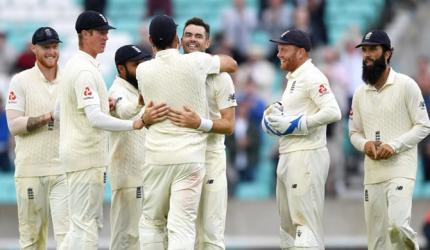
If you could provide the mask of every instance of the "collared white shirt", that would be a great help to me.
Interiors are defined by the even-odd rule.
[[[365,159],[365,184],[376,183],[397,177],[402,177],[415,179],[417,163],[417,143],[427,136],[430,131],[430,123],[425,104],[420,90],[416,82],[408,76],[396,72],[391,68],[386,82],[379,91],[374,86],[368,85],[362,85],[355,91],[349,118],[349,133],[351,142],[357,150],[364,151],[364,144],[370,140],[379,140],[383,143],[389,144],[397,153],[387,160],[373,160],[366,156]]]
[[[306,117],[306,121],[308,128],[308,135],[304,136],[292,135],[282,136],[280,139],[280,146],[279,150],[280,154],[301,150],[317,149],[326,146],[326,125],[340,119],[340,109],[330,87],[328,80],[320,70],[312,63],[310,58],[293,72],[289,72],[286,77],[288,81],[287,85],[282,97],[283,113],[290,115],[302,115]]]

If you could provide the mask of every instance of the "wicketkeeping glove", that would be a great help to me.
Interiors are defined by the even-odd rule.
[[[278,132],[282,135],[307,135],[308,131],[306,121],[306,117],[302,115],[290,115],[284,114],[282,115],[271,115],[267,116],[268,125],[274,130]]]

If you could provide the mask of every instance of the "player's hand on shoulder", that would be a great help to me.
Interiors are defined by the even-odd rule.
[[[197,129],[199,127],[201,120],[200,116],[195,112],[189,108],[185,106],[184,106],[182,110],[177,110],[171,109],[168,115],[168,119],[175,125],[180,127],[184,127]]]
[[[148,127],[153,124],[159,122],[163,121],[168,118],[167,117],[168,114],[170,110],[166,103],[162,103],[156,104],[152,101],[151,100],[145,108],[144,114],[142,115],[141,119],[144,123],[146,127]]]

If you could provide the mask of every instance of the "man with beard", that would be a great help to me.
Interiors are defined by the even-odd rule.
[[[224,141],[225,134],[232,134],[234,129],[235,121],[235,106],[237,106],[235,96],[235,91],[232,79],[228,73],[221,73],[209,75],[206,80],[206,92],[209,111],[209,116],[212,120],[213,124],[212,128],[209,132],[205,157],[205,174],[197,221],[197,234],[196,249],[200,250],[221,249],[225,249],[224,236],[228,194],[227,189],[226,162],[226,157]],[[210,47],[210,26],[199,18],[195,17],[186,21],[181,42],[185,53],[191,53],[197,51],[204,52]],[[187,109],[181,110],[171,110],[168,117],[177,126],[197,129],[201,123],[202,118],[194,111]]]
[[[304,32],[293,28],[283,33],[279,39],[269,41],[277,43],[281,69],[288,71],[287,78],[288,82],[281,101],[269,106],[264,113],[262,124],[263,130],[267,133],[279,136],[279,162],[277,168],[277,185],[276,190],[277,204],[281,219],[280,235],[281,235],[281,249],[324,249],[323,226],[324,191],[330,163],[329,153],[326,146],[326,132],[327,124],[340,120],[341,116],[340,109],[332,92],[327,78],[312,62],[308,55],[311,45],[309,36]]]
[[[144,154],[141,150],[144,148],[145,136],[145,130],[141,130],[118,132],[112,132],[110,135],[110,160],[109,173],[112,190],[112,198],[110,214],[111,228],[111,238],[110,249],[117,250],[123,249],[134,250],[139,250],[139,239],[138,224],[142,208],[143,189],[143,176]],[[119,48],[115,54],[115,59],[118,75],[110,88],[108,93],[109,97],[114,99],[115,104],[111,113],[113,116],[121,119],[137,119],[143,115],[144,110],[141,96],[139,95],[136,77],[136,69],[138,64],[152,58],[151,54],[142,50],[134,45],[126,45]],[[166,111],[166,115],[168,111],[166,107]]]
[[[79,15],[75,24],[75,28],[78,34],[79,50],[66,64],[59,93],[61,126],[60,131],[60,160],[66,172],[69,193],[70,221],[70,227],[65,239],[62,244],[60,249],[97,249],[98,243],[98,230],[102,228],[102,209],[106,167],[108,163],[108,135],[105,131],[127,131],[143,128],[144,124],[141,118],[133,120],[122,120],[109,115],[109,104],[106,86],[100,71],[99,64],[96,59],[97,55],[103,53],[108,39],[108,30],[113,29],[102,14],[94,11],[85,11]]]
[[[357,47],[361,47],[363,56],[363,69],[362,78],[366,84],[356,89],[353,98],[349,121],[349,134],[352,144],[359,150],[365,153],[364,200],[365,217],[367,226],[368,240],[368,249],[372,250],[389,249],[418,249],[416,233],[409,225],[411,218],[412,195],[415,182],[417,166],[417,144],[430,133],[430,124],[424,100],[418,85],[412,78],[394,71],[389,65],[393,52],[388,35],[383,31],[376,30],[367,33]]]
[[[59,123],[53,119],[53,113],[57,96],[60,79],[60,73],[58,65],[60,37],[52,27],[41,27],[33,34],[31,49],[36,57],[36,62],[33,68],[24,71],[14,76],[11,81],[6,109],[9,129],[16,139],[15,181],[17,197],[20,243],[21,249],[46,249],[49,219],[49,213],[52,219],[55,239],[58,247],[62,242],[69,226],[66,176],[59,159]]]

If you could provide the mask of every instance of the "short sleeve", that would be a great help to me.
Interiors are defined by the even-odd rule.
[[[23,85],[25,83],[21,82],[17,76],[14,76],[11,80],[8,92],[7,101],[5,109],[8,110],[13,109],[11,110],[16,110],[20,111],[25,112],[25,107],[26,103],[25,92]]]
[[[217,75],[214,82],[215,86],[214,87],[216,90],[216,94],[215,98],[216,98],[217,105],[220,110],[235,106],[237,106],[234,84],[232,79],[228,73],[222,73],[218,75]]]
[[[97,90],[96,83],[96,82],[92,74],[88,71],[84,71],[80,73],[79,74],[74,84],[74,87],[78,105],[77,109],[82,109],[88,106],[93,105],[100,105],[100,102]]]

